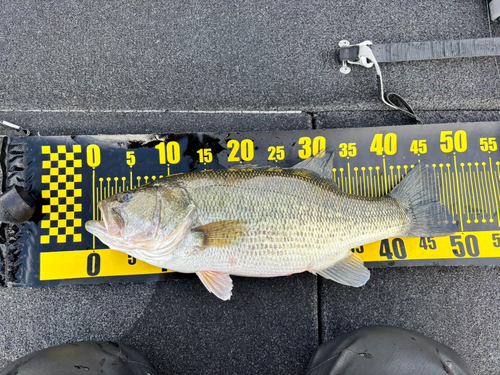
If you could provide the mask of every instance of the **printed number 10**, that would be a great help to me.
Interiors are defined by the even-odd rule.
[[[180,160],[181,157],[180,146],[177,142],[174,141],[166,143],[158,143],[155,147],[159,152],[159,164],[166,164],[168,160],[168,164],[177,164]]]

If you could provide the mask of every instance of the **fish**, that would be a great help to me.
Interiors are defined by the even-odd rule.
[[[439,200],[440,180],[425,161],[418,163],[387,196],[369,197],[344,193],[333,180],[334,152],[323,150],[316,155],[289,168],[263,167],[251,165],[242,165],[224,170],[192,172],[164,177],[133,190],[114,195],[99,202],[102,220],[86,221],[86,230],[97,237],[106,245],[152,265],[183,273],[195,273],[208,290],[222,300],[229,300],[232,294],[233,284],[231,275],[251,277],[278,277],[307,271],[342,284],[357,287],[363,286],[371,275],[359,256],[350,249],[391,237],[427,237],[442,236],[457,232],[457,223]]]

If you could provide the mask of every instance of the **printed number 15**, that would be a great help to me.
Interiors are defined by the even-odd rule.
[[[199,154],[199,162],[202,163],[209,163],[213,161],[213,157],[211,149],[201,149],[196,152]]]

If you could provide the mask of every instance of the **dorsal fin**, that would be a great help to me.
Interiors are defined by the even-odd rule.
[[[320,175],[320,176],[333,182],[333,172],[334,152],[323,149],[314,156],[307,159],[291,167],[293,169],[303,169],[311,171],[316,173]]]

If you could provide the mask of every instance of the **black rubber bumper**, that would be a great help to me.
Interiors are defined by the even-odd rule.
[[[473,375],[472,371],[462,358],[452,349],[438,342],[428,338],[416,332],[396,327],[380,326],[368,326],[342,335],[319,346],[312,358],[306,371],[306,375],[365,375],[369,374],[402,375],[420,374],[433,375]]]
[[[57,346],[41,350],[27,355],[8,365],[0,374],[1,375],[97,375],[158,375],[149,360],[134,348],[127,345],[102,341],[98,342],[86,341]]]

